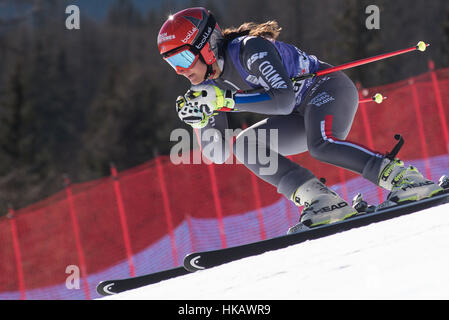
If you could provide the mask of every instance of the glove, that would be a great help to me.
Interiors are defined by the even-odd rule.
[[[216,111],[224,109],[227,111],[234,109],[235,104],[232,91],[228,90],[223,90],[213,85],[197,85],[192,87],[185,95],[187,99],[193,103],[197,103],[201,107],[210,110]]]
[[[207,106],[199,107],[198,104],[191,103],[185,96],[178,96],[176,103],[177,112],[180,119],[194,128],[198,128],[199,129],[204,127],[208,124],[209,118],[215,115],[211,111]]]
[[[193,87],[183,96],[179,96],[176,101],[178,115],[181,120],[195,128],[202,128],[207,125],[210,117],[217,114],[213,112],[217,110],[228,111],[234,108],[235,103],[232,97],[232,92],[228,90],[222,90],[216,86],[208,85],[198,85]]]

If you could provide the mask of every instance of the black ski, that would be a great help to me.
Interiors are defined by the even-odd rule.
[[[390,219],[422,210],[448,202],[449,198],[449,190],[447,189],[442,194],[422,200],[380,209],[375,209],[371,206],[366,208],[373,212],[362,212],[355,216],[346,220],[322,226],[311,228],[305,227],[305,230],[294,234],[281,236],[274,238],[261,241],[228,248],[209,251],[189,253],[184,259],[184,267],[191,272],[209,268],[240,259],[260,254],[269,251],[283,248],[309,240],[320,238],[359,227],[365,226],[372,223]]]
[[[96,288],[99,295],[106,296],[116,294],[129,290],[156,283],[161,281],[166,280],[180,276],[191,273],[182,267],[175,268],[158,272],[140,276],[122,279],[110,280],[103,281],[98,284]]]
[[[192,272],[217,266],[225,263],[263,253],[267,251],[279,249],[309,240],[312,240],[373,223],[390,219],[449,202],[449,177],[443,176],[438,184],[446,190],[441,194],[430,198],[415,202],[383,208],[370,206],[362,199],[360,194],[354,198],[353,205],[360,213],[356,216],[344,221],[338,222],[323,226],[312,228],[305,227],[305,230],[295,234],[282,236],[270,239],[229,248],[200,252],[189,253],[184,259],[184,266],[136,277],[121,279],[101,281],[97,286],[97,292],[103,296],[111,295],[188,274]]]

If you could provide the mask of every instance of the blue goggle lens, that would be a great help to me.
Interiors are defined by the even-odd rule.
[[[175,67],[180,67],[186,69],[190,68],[196,60],[196,56],[189,50],[185,50],[180,52],[166,58],[165,58],[170,65],[175,69],[177,68]]]

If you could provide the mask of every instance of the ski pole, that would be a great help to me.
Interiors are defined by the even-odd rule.
[[[374,97],[359,100],[359,103],[364,103],[373,102],[373,101],[379,104],[383,102],[383,100],[387,99],[387,97],[382,95],[383,94],[378,93],[373,96]]]
[[[344,70],[362,65],[381,60],[398,55],[417,50],[423,52],[424,52],[429,45],[422,41],[421,40],[418,44],[412,47],[395,51],[388,53],[383,54],[372,57],[362,59],[336,66],[326,69],[315,72],[317,73],[312,73],[299,76],[292,79],[292,80],[297,81],[324,75],[338,71]]]
[[[377,61],[416,50],[424,52],[429,45],[422,41],[419,41],[416,45],[412,47],[391,52],[351,62],[342,65],[336,66],[318,71],[315,73],[306,74],[292,78],[291,81],[299,81],[315,77],[320,76],[347,69]],[[360,101],[360,103],[364,103],[374,101],[377,103],[381,103],[386,97],[376,95],[371,99],[365,99]],[[251,93],[262,92],[263,89],[256,88],[258,89],[254,89],[243,92],[245,93]],[[232,111],[225,108],[216,111]]]
[[[376,102],[377,104],[381,104],[387,97],[379,93],[378,93],[373,96],[369,98],[361,99],[359,100],[359,104],[371,102]],[[217,111],[224,112],[238,112],[238,110],[236,109],[231,109],[224,107],[222,108],[217,110]],[[219,113],[215,113],[212,115],[216,115]]]

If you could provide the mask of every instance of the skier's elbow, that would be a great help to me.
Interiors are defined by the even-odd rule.
[[[288,115],[292,113],[294,109],[296,100],[295,97],[293,90],[289,90],[289,91],[283,94],[280,98],[278,102],[278,114],[281,115]]]

